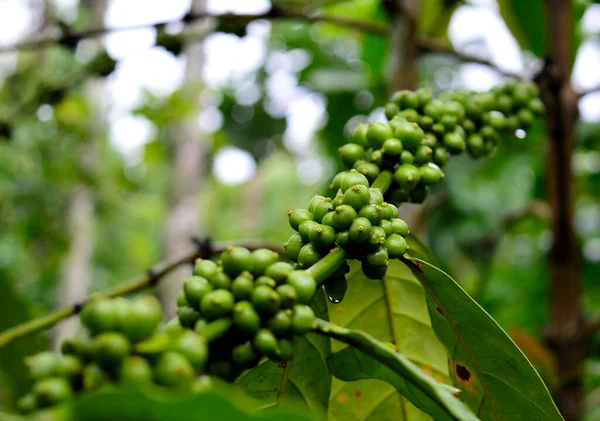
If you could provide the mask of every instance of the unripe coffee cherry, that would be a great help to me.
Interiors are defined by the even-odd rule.
[[[432,162],[433,158],[433,150],[429,147],[424,145],[420,145],[417,149],[414,155],[414,163],[417,165],[423,165]]]
[[[297,300],[297,304],[307,304],[312,298],[316,291],[316,282],[313,276],[305,271],[296,270],[291,273],[288,278],[287,282],[296,290]]]
[[[199,312],[195,308],[188,306],[182,306],[177,309],[177,316],[181,325],[181,326],[191,328],[201,316]]]
[[[160,304],[155,297],[147,295],[133,300],[128,307],[125,317],[120,320],[121,330],[131,342],[138,342],[151,336],[158,326],[162,318],[162,309]]]
[[[369,190],[366,186],[362,185],[356,185],[345,191],[343,201],[345,205],[349,205],[357,211],[368,204],[370,200],[370,195]]]
[[[365,151],[361,145],[353,143],[348,143],[338,149],[342,163],[348,167],[348,168],[352,168],[355,162],[363,158]]]
[[[285,335],[290,330],[292,323],[291,310],[280,310],[273,315],[267,322],[267,328],[273,333],[278,336]]]
[[[484,140],[482,136],[476,133],[471,135],[467,139],[467,149],[470,155],[474,157],[479,157],[484,155],[485,151]]]
[[[445,166],[449,158],[449,154],[446,148],[438,146],[434,149],[434,153],[433,158],[435,164],[441,167]]]
[[[115,304],[112,300],[106,299],[98,299],[87,304],[83,309],[80,316],[83,324],[89,329],[92,334],[97,334],[103,332],[118,330],[119,320],[119,315]]]
[[[248,341],[233,348],[231,356],[232,361],[239,366],[243,368],[249,368],[254,365],[258,357],[250,341]]]
[[[312,213],[314,210],[315,205],[319,202],[326,199],[326,197],[318,195],[314,195],[309,202],[308,208],[308,212]]]
[[[376,280],[383,279],[387,271],[387,265],[370,265],[365,259],[361,263],[361,268],[364,274],[367,278]]]
[[[315,321],[315,316],[313,310],[309,306],[305,305],[296,305],[293,310],[292,317],[292,331],[296,334],[304,334],[309,331],[310,331]]]
[[[403,145],[401,141],[395,138],[388,138],[384,143],[382,147],[382,152],[387,155],[390,156],[398,156],[402,153],[403,149]]]
[[[258,277],[255,281],[255,286],[264,285],[268,286],[272,288],[275,288],[277,284],[276,284],[275,280],[267,276],[262,276]]]
[[[415,94],[417,98],[418,102],[418,106],[421,108],[428,104],[433,98],[433,92],[431,88],[427,87],[423,88],[420,88],[415,91]]]
[[[356,166],[355,167],[358,172],[365,176],[370,183],[374,181],[380,173],[380,168],[376,164],[368,162],[364,162]],[[339,205],[334,199],[333,208]],[[337,200],[337,195],[336,198]]]
[[[297,209],[288,211],[289,222],[291,227],[298,232],[300,223],[305,221],[312,220],[313,216],[312,213],[307,210],[303,209]]]
[[[27,368],[32,379],[39,379],[52,376],[57,375],[59,371],[60,361],[58,355],[53,352],[47,351],[45,352],[41,352],[31,356],[26,357],[24,360],[25,365]]]
[[[385,246],[380,246],[374,252],[366,254],[366,260],[368,265],[375,266],[385,266],[388,262],[388,252]]]
[[[184,280],[183,289],[187,303],[195,308],[199,308],[201,299],[209,292],[214,289],[213,285],[206,279],[202,277],[198,276],[192,276]]]
[[[100,365],[104,367],[117,367],[128,355],[131,348],[130,343],[124,335],[114,332],[105,332],[95,337],[92,343],[92,354],[95,361]]]
[[[256,311],[251,303],[247,301],[241,301],[236,303],[234,309],[232,318],[234,323],[237,328],[243,332],[249,333],[253,334],[253,333],[257,332],[260,327],[261,322],[259,314]]]
[[[333,220],[334,211],[330,211],[324,216],[321,222],[322,224],[330,227],[334,227]],[[309,234],[309,239],[310,237],[310,232]]]
[[[443,102],[437,99],[433,99],[428,103],[424,107],[424,113],[431,118],[436,121],[440,120],[445,111]]]
[[[368,240],[371,233],[372,225],[369,220],[363,217],[357,217],[352,223],[349,230],[350,238],[354,243],[362,243]]]
[[[399,107],[394,103],[389,103],[385,104],[385,115],[388,120],[391,120],[399,111]]]
[[[383,245],[386,239],[386,235],[385,231],[382,227],[376,226],[372,226],[371,234],[368,241],[367,246],[369,250],[375,250],[379,247]]]
[[[265,275],[275,280],[276,284],[279,285],[285,283],[289,275],[294,269],[292,265],[286,262],[276,262],[269,266],[265,271]]]
[[[33,388],[32,392],[38,407],[42,408],[54,405],[69,399],[72,395],[72,390],[71,386],[66,379],[59,377],[49,377],[37,381]]]
[[[184,385],[190,383],[194,376],[194,369],[188,360],[180,354],[176,352],[169,351],[162,354],[156,363],[154,375],[156,382],[162,385],[171,387]]]
[[[268,286],[264,285],[260,285],[255,288],[252,294],[251,298],[251,302],[253,306],[259,313],[268,315],[274,313],[280,308],[281,304],[281,300],[279,296],[274,289]]]
[[[408,226],[404,220],[397,218],[391,220],[391,223],[393,228],[393,232],[402,236],[407,236],[410,232]]]
[[[248,249],[242,247],[230,246],[219,256],[224,270],[230,277],[235,277],[244,271],[248,271],[252,272],[254,262],[252,254]]]
[[[384,200],[383,196],[381,192],[378,188],[370,188],[369,191],[370,196],[370,200],[369,204],[381,204]]]
[[[406,122],[399,125],[395,132],[395,137],[401,141],[404,149],[412,152],[416,150],[421,143],[425,135],[422,129],[415,123]]]
[[[335,229],[331,226],[325,225],[321,225],[312,229],[309,234],[309,238],[312,245],[318,250],[327,250],[334,246],[335,240]]]
[[[412,153],[407,151],[403,151],[400,156],[400,164],[413,164],[415,159],[413,154]]]
[[[358,214],[358,216],[366,218],[370,221],[372,225],[379,225],[379,224],[383,218],[383,211],[380,205],[369,205],[363,207]]]
[[[436,164],[430,163],[419,167],[421,178],[421,182],[425,184],[425,185],[429,185],[437,183],[444,178],[444,174],[440,168]]]
[[[232,281],[228,274],[222,268],[218,268],[216,273],[210,281],[215,289],[230,289]],[[248,272],[246,269],[239,273]]]
[[[209,260],[201,259],[197,259],[195,263],[193,274],[204,278],[210,281],[214,276],[218,270],[218,266],[213,261]]]
[[[197,370],[203,369],[208,360],[208,347],[205,338],[193,331],[188,330],[182,333],[171,345],[171,350],[177,352],[186,358],[191,365]]]
[[[455,132],[445,133],[443,141],[444,145],[448,151],[452,154],[460,154],[466,150],[466,143],[464,138],[459,134]]]
[[[319,223],[315,221],[311,220],[307,220],[307,221],[302,222],[299,227],[298,232],[300,235],[304,243],[308,243],[310,240],[309,241],[309,236],[310,232],[314,227],[319,225]]]
[[[270,330],[266,329],[260,329],[254,337],[252,342],[253,346],[261,355],[268,356],[275,354],[278,347],[277,340],[275,336]]]
[[[152,382],[153,374],[152,368],[148,361],[142,357],[133,355],[123,361],[119,371],[119,378],[122,383],[129,386],[136,386],[149,384]]]
[[[367,139],[368,124],[364,123],[359,123],[354,130],[351,136],[351,139],[353,143],[360,145],[364,147],[370,147],[369,142]]]
[[[252,251],[252,257],[254,262],[253,264],[253,268],[251,272],[255,277],[262,275],[269,266],[279,260],[279,254],[269,249],[262,248]]]
[[[380,149],[385,141],[386,140],[394,136],[393,132],[391,128],[388,124],[381,122],[370,122],[368,126],[367,134],[367,139],[371,147],[375,149]]]
[[[233,310],[235,300],[233,295],[230,291],[223,289],[217,289],[206,294],[201,301],[200,309],[203,316],[210,320],[230,315]]]
[[[325,215],[332,210],[332,201],[329,197],[324,200],[319,202],[315,205],[313,214],[312,218],[315,222],[320,223]]]
[[[356,185],[361,185],[369,187],[369,182],[365,176],[354,169],[351,169],[342,180],[340,187],[343,192],[347,191],[350,188]]]
[[[334,212],[333,219],[333,223],[335,227],[339,230],[343,230],[348,229],[357,215],[357,213],[354,208],[348,205],[341,205],[336,208]]]
[[[304,245],[302,238],[299,233],[294,233],[288,240],[284,245],[285,252],[288,258],[293,261],[297,261],[298,255],[301,249]]]
[[[397,234],[392,234],[387,237],[385,243],[385,247],[387,251],[389,258],[393,259],[402,257],[407,250],[408,246],[405,240],[401,235]]]
[[[302,248],[299,254],[298,259],[298,264],[300,268],[306,269],[317,263],[320,259],[324,257],[322,253],[321,253],[314,247],[312,243],[308,243]],[[317,229],[323,225],[318,225],[313,228],[313,230]]]
[[[278,349],[275,354],[272,358],[278,362],[283,362],[291,360],[293,356],[294,351],[293,344],[293,340],[290,338],[282,338],[278,340]]]
[[[409,164],[403,164],[397,168],[394,174],[394,178],[402,190],[409,192],[416,187],[420,180],[420,173],[417,167],[413,165]]]
[[[295,303],[297,298],[297,294],[295,288],[288,284],[284,284],[277,287],[275,291],[279,294],[281,301],[281,308],[288,309],[292,308]]]

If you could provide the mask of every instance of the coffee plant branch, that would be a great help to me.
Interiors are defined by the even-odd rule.
[[[95,293],[83,301],[55,311],[8,329],[0,334],[0,348],[5,346],[17,339],[40,331],[50,327],[67,318],[80,313],[90,299],[102,297],[111,298],[125,295],[151,287],[157,283],[166,275],[179,266],[192,263],[199,258],[209,258],[214,255],[222,253],[229,245],[240,245],[252,250],[260,248],[269,248],[283,255],[282,245],[255,239],[241,240],[233,242],[211,242],[207,239],[194,239],[196,247],[191,251],[179,256],[162,261],[151,268],[145,273],[136,276],[102,292]]]

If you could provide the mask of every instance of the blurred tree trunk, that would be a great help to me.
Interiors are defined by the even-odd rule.
[[[95,236],[94,218],[95,202],[93,191],[88,185],[82,183],[73,191],[68,211],[69,233],[71,238],[69,251],[63,262],[61,279],[58,291],[58,306],[62,307],[80,302],[88,295],[91,275]],[[103,81],[91,79],[85,83],[85,90],[90,113],[88,136],[80,157],[82,168],[92,173],[97,159],[97,135],[100,130],[97,122],[102,121],[98,117],[99,109],[94,105],[100,103]],[[58,349],[62,341],[66,338],[74,335],[80,327],[79,318],[70,318],[57,325],[53,340],[54,348]],[[92,11],[92,27],[101,27],[108,4],[108,0],[87,1]]]
[[[174,131],[174,143],[171,161],[170,198],[166,219],[165,234],[165,257],[170,257],[180,253],[190,248],[190,237],[200,232],[200,219],[198,203],[198,193],[203,181],[205,172],[205,143],[194,113],[179,124]],[[161,283],[159,290],[160,298],[167,319],[175,315],[177,294],[181,288],[183,279],[190,274],[190,268],[180,267]],[[203,50],[202,41],[196,41],[190,40],[184,47],[186,62],[186,74],[185,83],[193,88],[202,82],[201,74],[203,66]],[[206,9],[206,0],[194,0],[192,4],[192,12],[199,13]],[[199,21],[196,25],[201,28],[205,23]],[[199,101],[194,104],[199,106]]]
[[[392,47],[392,69],[390,85],[390,93],[400,90],[415,90],[418,86],[418,40],[420,5],[420,0],[389,0],[384,3],[392,19],[393,24]],[[413,232],[426,242],[426,233],[425,226],[419,223],[424,207],[419,204],[404,203],[399,208],[399,217],[404,219]]]
[[[556,401],[566,421],[579,421],[582,417],[582,376],[583,364],[589,349],[583,323],[581,267],[580,248],[574,226],[574,178],[572,168],[572,155],[576,139],[577,99],[570,82],[572,62],[574,5],[571,0],[546,0],[546,15],[548,26],[549,64],[541,79],[542,97],[547,106],[546,127],[548,135],[547,179],[550,202],[552,210],[552,223],[553,243],[549,254],[550,278],[550,320],[546,333],[547,343],[558,359],[561,384],[556,395]]]

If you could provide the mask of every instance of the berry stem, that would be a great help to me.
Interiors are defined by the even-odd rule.
[[[305,271],[314,276],[316,282],[320,284],[326,280],[330,276],[344,263],[347,257],[346,251],[339,247],[334,249],[324,257]]]
[[[393,177],[392,173],[388,169],[380,173],[370,186],[373,188],[378,188],[382,194],[385,194],[391,185]]]

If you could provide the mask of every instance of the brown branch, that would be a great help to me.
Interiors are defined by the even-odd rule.
[[[577,94],[577,99],[580,99],[585,96],[588,95],[600,92],[600,84],[597,85],[592,87],[582,92],[578,93]]]
[[[586,322],[585,326],[582,332],[583,336],[588,339],[592,337],[594,334],[600,330],[600,316],[595,316]]]
[[[82,310],[91,298],[102,297],[110,298],[127,295],[153,286],[174,269],[182,265],[194,262],[198,258],[209,258],[224,251],[229,245],[238,245],[253,250],[260,248],[269,248],[281,254],[285,254],[281,244],[251,239],[232,242],[221,242],[211,243],[208,239],[203,240],[194,240],[197,247],[190,251],[176,257],[162,261],[151,268],[145,273],[141,274],[107,290],[93,294],[82,302],[73,304],[40,317],[10,328],[0,333],[0,349],[15,340],[51,327],[60,321],[77,314]]]
[[[56,45],[74,46],[81,40],[98,37],[110,33],[117,33],[149,28],[161,29],[168,24],[182,22],[188,24],[199,20],[214,19],[223,22],[245,24],[255,20],[265,19],[269,20],[278,19],[296,20],[313,23],[322,22],[340,26],[350,29],[387,36],[388,30],[387,25],[376,22],[372,22],[364,20],[356,20],[338,16],[314,13],[309,13],[298,10],[273,7],[268,11],[261,14],[240,15],[234,14],[189,13],[181,20],[162,21],[152,24],[142,24],[123,27],[109,28],[103,27],[82,31],[75,32],[63,31],[60,35],[29,40],[0,48],[0,53],[18,50],[33,50]]]

